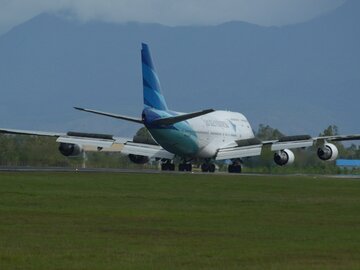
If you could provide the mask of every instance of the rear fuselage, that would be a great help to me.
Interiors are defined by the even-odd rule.
[[[155,126],[151,124],[153,120],[169,117],[182,114],[176,112],[159,110],[148,108],[143,110],[143,118],[145,125],[155,140],[166,150],[178,156],[185,158],[213,158],[216,154],[219,148],[222,148],[232,144],[237,140],[253,138],[254,136],[251,126],[245,116],[239,113],[226,111],[217,111],[168,126]]]

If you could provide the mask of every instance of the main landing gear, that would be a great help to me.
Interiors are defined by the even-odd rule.
[[[175,164],[173,163],[169,160],[165,161],[165,162],[161,164],[161,170],[164,171],[174,171],[175,169]]]
[[[163,160],[163,163],[161,165],[161,170],[164,171],[175,171],[175,164],[170,160]],[[191,172],[192,170],[192,164],[189,162],[183,161],[185,162],[180,163],[178,167],[179,171],[186,171]]]
[[[228,166],[228,172],[231,173],[241,173],[242,169],[240,160],[235,160],[231,161],[234,162]]]
[[[180,163],[178,169],[180,171],[186,171],[191,172],[192,170],[192,164],[190,163]]]
[[[215,170],[216,168],[214,163],[203,163],[201,166],[201,171],[204,172],[213,172],[211,173],[215,172]]]

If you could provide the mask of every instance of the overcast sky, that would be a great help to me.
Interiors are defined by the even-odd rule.
[[[79,19],[83,21],[94,20],[99,20],[111,22],[124,22],[128,21],[149,22],[154,22],[169,25],[215,24],[235,20],[239,20],[267,26],[274,25],[282,25],[305,21],[327,12],[343,4],[347,0],[0,0],[0,34],[6,32],[14,26],[23,22],[43,12],[53,12],[70,11]]]

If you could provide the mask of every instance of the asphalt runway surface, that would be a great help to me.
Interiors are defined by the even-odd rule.
[[[15,167],[0,167],[0,172],[83,172],[92,173],[90,172],[97,173],[137,173],[152,174],[161,173],[163,172],[159,170],[147,169],[140,170],[136,169],[128,169],[106,168],[80,168],[58,167],[35,167],[21,166],[17,166]],[[175,173],[179,173],[181,172],[177,172]]]
[[[272,176],[276,175],[281,176],[306,176],[315,178],[326,178],[351,179],[360,179],[360,175],[332,175],[310,174],[304,174],[300,173],[292,174],[271,174],[249,173],[239,173],[241,174],[222,172],[217,172],[213,173],[196,171],[192,172],[166,171],[157,170],[153,169],[130,169],[108,168],[79,168],[57,167],[37,167],[19,166],[13,167],[0,167],[0,172],[63,172],[96,173],[129,173],[152,174],[199,174],[216,175],[239,176],[243,175],[250,176]]]

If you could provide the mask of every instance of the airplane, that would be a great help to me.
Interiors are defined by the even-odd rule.
[[[59,152],[68,157],[82,155],[85,146],[93,146],[99,151],[110,149],[117,144],[124,144],[121,153],[128,156],[132,162],[140,164],[148,163],[150,159],[161,160],[161,170],[175,171],[175,160],[181,160],[178,166],[179,171],[192,171],[192,162],[201,162],[201,172],[215,172],[215,161],[231,160],[228,166],[228,173],[240,173],[242,169],[241,163],[243,158],[261,155],[263,149],[268,146],[274,153],[274,162],[280,166],[292,164],[295,160],[295,155],[291,149],[302,148],[317,146],[317,156],[324,161],[334,161],[338,155],[338,148],[331,142],[353,140],[360,140],[360,134],[313,137],[306,135],[285,136],[276,140],[262,141],[256,138],[249,122],[242,113],[209,109],[188,113],[175,112],[169,109],[162,93],[159,79],[155,69],[148,44],[142,43],[141,57],[142,63],[143,95],[144,108],[140,118],[127,116],[90,109],[73,107],[77,110],[131,122],[145,126],[151,135],[150,140],[145,140],[134,137],[132,141],[111,135],[74,132],[61,133],[10,129],[0,129],[0,133],[56,137],[59,144]]]

